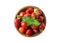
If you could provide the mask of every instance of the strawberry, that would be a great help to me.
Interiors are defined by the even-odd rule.
[[[31,16],[36,18],[37,15],[33,12],[31,15]]]
[[[45,17],[41,16],[37,19],[41,22],[43,22],[44,18]]]
[[[23,16],[25,15],[25,12],[22,12],[18,15]]]
[[[39,14],[41,15],[42,14],[42,10],[38,8]]]
[[[30,15],[33,11],[33,9],[31,7],[27,9],[26,12],[26,13],[30,13]]]
[[[19,30],[19,32],[24,33],[25,31],[26,30],[22,27],[20,27]]]
[[[40,16],[38,15],[37,14],[36,19],[39,19]]]
[[[26,29],[27,29],[27,23],[25,22],[21,22],[21,26]]]
[[[20,26],[20,20],[19,19],[15,19],[14,22],[16,28],[19,28]]]
[[[33,29],[38,29],[38,26],[31,26],[32,29],[35,30]]]
[[[26,31],[26,35],[31,36],[33,34],[31,29],[29,29]]]
[[[38,33],[38,30],[36,29],[33,30],[34,33]]]
[[[31,16],[29,15],[31,14],[27,13],[23,16]]]
[[[45,26],[45,24],[44,23],[40,23],[42,24],[38,27],[43,30],[44,30]]]

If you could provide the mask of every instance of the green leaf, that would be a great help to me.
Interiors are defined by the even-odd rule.
[[[32,26],[33,25],[37,26],[41,24],[40,23],[38,20],[33,20]]]
[[[29,17],[25,16],[23,17],[22,18],[22,22],[26,22],[27,24],[27,26],[33,25],[36,26],[40,25],[40,22],[36,19],[33,17]]]
[[[24,16],[22,19],[23,22],[27,22],[28,27],[30,24],[31,26],[31,21],[30,17]]]

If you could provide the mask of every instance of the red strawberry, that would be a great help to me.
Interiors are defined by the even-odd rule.
[[[27,25],[26,22],[21,22],[21,26],[26,29],[27,29]]]
[[[37,15],[33,12],[31,15],[31,16],[36,18]]]
[[[44,23],[40,23],[42,24],[38,27],[43,30],[44,30],[45,26],[45,24]]]
[[[36,19],[39,19],[40,16],[38,15],[37,14]]]
[[[33,29],[38,29],[38,26],[31,26],[32,29],[35,30]]]
[[[41,22],[43,22],[44,18],[45,17],[41,16],[37,19]]]
[[[30,13],[30,15],[33,11],[33,9],[31,7],[27,9],[26,12],[26,13]]]
[[[25,31],[26,30],[22,27],[20,27],[19,30],[19,32],[24,33]]]
[[[33,34],[31,29],[29,29],[26,31],[26,35],[31,36]]]
[[[42,10],[38,8],[38,10],[41,16],[42,13]]]
[[[34,33],[38,33],[38,30],[34,29],[33,31]]]
[[[20,20],[19,19],[15,19],[14,22],[16,28],[19,28],[20,26]]]
[[[20,16],[24,16],[25,14],[25,12],[21,12],[20,15]]]
[[[29,15],[31,14],[27,13],[23,16],[31,16]]]

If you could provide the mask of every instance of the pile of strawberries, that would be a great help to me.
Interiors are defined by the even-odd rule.
[[[35,34],[41,33],[41,31],[43,31],[45,27],[45,23],[44,20],[45,22],[45,17],[42,15],[44,15],[42,11],[38,8],[37,9],[39,13],[37,14],[35,13],[33,8],[35,7],[31,8],[33,7],[28,7],[24,12],[23,10],[17,14],[19,16],[17,17],[16,15],[14,22],[16,29],[22,34],[26,35],[27,36],[31,36]],[[30,17],[31,16],[36,18],[34,19],[37,19],[40,23],[40,25],[36,26],[32,25],[34,26],[30,25],[32,26],[27,26],[27,23],[26,22],[22,22],[22,17],[23,17],[26,16]]]

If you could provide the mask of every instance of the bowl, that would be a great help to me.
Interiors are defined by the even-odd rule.
[[[22,8],[17,12],[17,13],[14,20],[14,24],[16,28],[17,31],[22,35],[28,37],[32,37],[40,35],[44,30],[46,25],[46,17],[44,13],[39,7],[33,6],[26,6]]]

